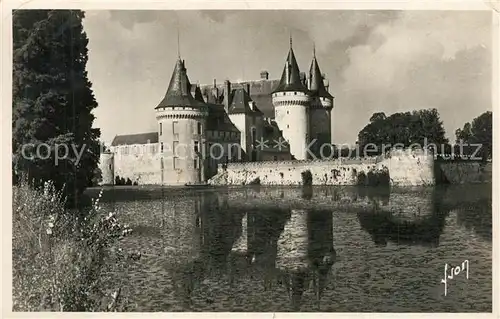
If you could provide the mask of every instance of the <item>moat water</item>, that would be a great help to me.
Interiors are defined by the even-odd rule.
[[[402,189],[351,187],[265,187],[192,189],[124,187],[105,188],[102,200],[104,208],[116,210],[120,219],[133,227],[133,233],[120,243],[120,248],[132,252],[141,252],[141,258],[129,262],[124,270],[111,276],[114,284],[120,286],[131,305],[131,311],[154,312],[188,311],[257,312],[315,311],[326,312],[492,312],[492,233],[491,184]],[[468,269],[447,280],[446,291],[441,279],[468,260]],[[88,194],[95,196],[99,190],[91,189]]]

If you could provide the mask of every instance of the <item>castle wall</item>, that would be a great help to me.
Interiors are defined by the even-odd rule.
[[[377,170],[375,160],[355,161],[350,161],[351,163],[341,160],[330,160],[328,161],[277,161],[246,163],[230,163],[225,172],[225,178],[217,182],[215,178],[211,182],[224,185],[244,185],[254,183],[258,177],[261,185],[303,185],[303,172],[310,171],[313,185],[355,185],[360,183],[360,175],[373,173]],[[220,168],[221,173],[223,168]]]
[[[434,166],[434,156],[431,154],[425,154],[425,152],[421,150],[405,150],[397,149],[391,151],[389,155],[380,163],[388,168],[390,177],[391,184],[397,186],[433,185],[436,184]]]
[[[249,128],[247,117],[245,114],[230,114],[229,117],[230,119],[236,127],[240,132],[240,144],[243,151],[248,154],[249,147],[250,143],[249,144],[250,139]]]
[[[225,161],[237,161],[243,157],[242,149],[240,146],[240,141],[229,138],[220,138],[207,141],[205,145],[205,158],[206,158],[205,162],[206,168],[205,172],[207,179],[215,175],[217,172],[219,164],[227,163]]]
[[[161,184],[161,155],[153,149],[145,146],[155,146],[152,144],[148,144],[144,145],[128,145],[128,151],[124,151],[124,146],[114,148],[115,152],[114,157],[114,176],[126,179],[129,178],[132,182],[136,182],[140,185],[149,184]]]
[[[492,182],[492,163],[490,162],[484,163],[468,161],[450,161],[448,162],[436,162],[442,173],[442,178],[441,182],[447,182],[453,184],[476,183]]]
[[[256,117],[244,114],[230,114],[229,118],[240,132],[241,134],[240,144],[243,151],[246,155],[246,159],[250,160],[253,142],[252,135],[252,129],[255,129],[255,140],[258,141],[263,137],[263,131],[264,121],[262,117]],[[256,160],[262,160],[260,152],[258,148],[256,149]]]
[[[307,182],[309,172],[312,185],[372,185],[389,184],[397,186],[433,185],[435,181],[434,174],[434,161],[432,155],[424,154],[418,151],[404,150],[396,150],[385,158],[373,157],[358,159],[335,159],[329,160],[262,162],[252,163],[230,163],[224,171],[221,166],[217,175],[208,182],[217,185],[244,185],[258,182],[262,185],[302,185]]]

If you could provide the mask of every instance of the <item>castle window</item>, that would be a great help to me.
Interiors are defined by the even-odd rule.
[[[173,160],[173,167],[174,169],[178,169],[180,168],[180,164],[179,159],[178,157],[174,157]]]
[[[201,123],[197,123],[197,134],[201,135],[202,133],[202,127]]]
[[[159,135],[162,135],[162,124],[160,121],[159,126]]]
[[[197,169],[198,169],[198,160],[196,157],[193,161],[194,168]]]
[[[287,125],[287,128],[289,128],[289,125]]]
[[[297,92],[294,92],[294,95],[297,95]]]
[[[289,110],[287,110],[287,114],[289,114]]]
[[[164,149],[164,145],[162,141],[160,144],[160,152],[163,153]]]
[[[178,123],[177,121],[173,121],[172,124],[172,132],[174,136],[174,139],[177,140],[178,140],[179,136],[179,130]]]
[[[194,152],[197,153],[199,152],[199,143],[200,142],[196,141],[194,143]]]

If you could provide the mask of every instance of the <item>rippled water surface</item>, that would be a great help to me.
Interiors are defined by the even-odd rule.
[[[492,239],[491,185],[471,185],[437,188],[393,189],[375,189],[351,187],[271,188],[176,189],[172,188],[106,188],[103,197],[103,206],[115,209],[123,221],[130,224],[135,231],[120,244],[124,250],[143,254],[139,260],[131,260],[124,272],[113,274],[113,281],[122,286],[135,311],[237,311],[260,312],[303,311],[343,312],[492,312]],[[464,271],[447,281],[447,296],[442,281],[446,264],[453,266],[461,265],[464,260],[469,260],[469,279]],[[98,190],[89,190],[90,195],[95,196]]]

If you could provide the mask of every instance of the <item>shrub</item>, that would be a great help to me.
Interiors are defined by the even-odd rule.
[[[120,225],[113,211],[106,215],[98,204],[103,190],[87,212],[79,214],[64,208],[65,202],[62,193],[55,188],[52,182],[46,182],[42,188],[36,188],[23,177],[13,191],[13,311],[110,311],[123,310],[127,301],[120,296],[120,287],[110,287],[107,273],[121,271],[126,265],[121,250],[114,249],[119,240],[132,231],[125,225]]]

